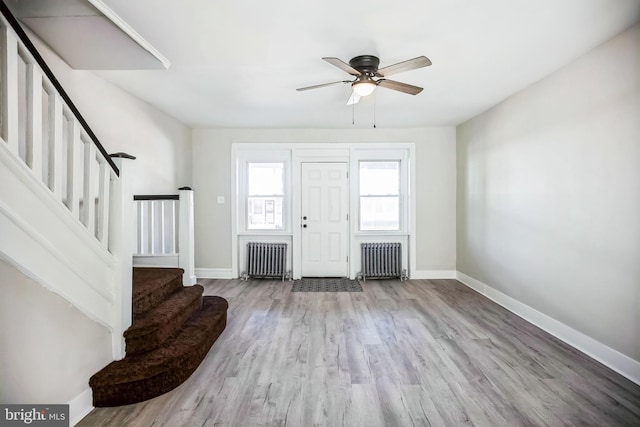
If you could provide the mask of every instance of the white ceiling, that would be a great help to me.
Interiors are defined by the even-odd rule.
[[[549,74],[638,21],[640,14],[640,0],[398,0],[394,1],[364,0],[341,1],[257,0],[101,0],[171,62],[169,70],[148,70],[96,71],[100,76],[191,126],[198,127],[280,127],[335,128],[352,127],[352,114],[355,113],[355,127],[371,127],[375,110],[377,127],[417,127],[459,124]],[[363,100],[353,109],[345,104],[351,92],[348,85],[339,85],[298,93],[295,88],[346,79],[350,76],[320,59],[326,56],[334,56],[346,61],[360,54],[373,54],[381,59],[381,67],[422,55],[432,59],[433,66],[396,75],[392,79],[424,87],[417,97],[378,87],[374,96]]]

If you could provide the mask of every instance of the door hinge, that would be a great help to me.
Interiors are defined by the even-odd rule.
[[[346,214],[346,219],[348,222],[349,218],[349,214]]]
[[[347,264],[349,261],[349,256],[347,256],[346,258]]]

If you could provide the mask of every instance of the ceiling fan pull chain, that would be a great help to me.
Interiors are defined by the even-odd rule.
[[[373,120],[373,127],[375,130],[376,126],[376,115],[377,97],[375,93],[373,94],[374,98],[374,103]]]
[[[355,125],[355,103],[352,103],[352,125]]]

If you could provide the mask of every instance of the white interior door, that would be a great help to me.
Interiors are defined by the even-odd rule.
[[[301,234],[302,250],[302,276],[311,277],[348,277],[348,253],[349,241],[348,210],[349,206],[348,163],[301,163],[301,204],[302,230]]]

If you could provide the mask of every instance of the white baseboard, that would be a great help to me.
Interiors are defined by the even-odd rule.
[[[509,296],[476,279],[458,271],[456,279],[510,311],[554,336],[627,378],[640,386],[640,362],[633,359],[584,334]]]
[[[195,268],[196,277],[204,279],[230,279],[237,278],[232,269],[216,268]],[[413,279],[455,279],[457,278],[455,270],[418,270],[413,273],[410,278]]]
[[[457,279],[456,270],[417,270],[411,274],[410,279]]]
[[[216,268],[196,268],[195,271],[196,277],[203,279],[229,279],[238,278],[234,274],[232,269]]]
[[[94,409],[92,397],[92,391],[89,387],[87,389],[74,398],[68,402],[69,406],[70,416],[70,426],[74,426],[77,424],[87,415]]]

